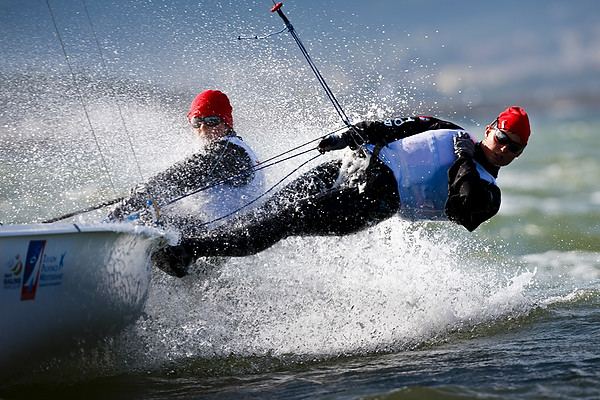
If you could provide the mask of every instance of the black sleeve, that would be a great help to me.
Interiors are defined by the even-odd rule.
[[[144,185],[139,185],[132,189],[128,198],[122,201],[116,209],[111,212],[109,218],[121,219],[128,214],[138,211],[146,207],[148,198],[160,205],[196,190],[224,181],[224,185],[241,186],[249,183],[254,178],[254,173],[247,173],[255,166],[251,158],[244,148],[228,141],[218,141],[209,144],[205,149],[175,164],[151,178]]]
[[[436,118],[423,116],[416,116],[414,117],[405,117],[392,119],[384,121],[366,121],[360,122],[355,125],[363,138],[369,144],[385,144],[407,137],[430,130],[443,129],[463,129],[453,123],[441,120]]]
[[[230,143],[222,158],[219,165],[214,169],[212,180],[219,182],[227,180],[225,184],[238,187],[248,184],[254,179],[254,172],[250,172],[257,166],[254,161],[243,147]]]
[[[238,177],[237,176],[251,170],[254,166],[249,155],[242,147],[227,141],[219,141],[210,144],[202,151],[193,155],[151,178],[146,185],[148,190],[158,198],[179,196],[200,188],[236,177],[224,184],[236,186],[241,186],[250,182],[253,177],[252,173]]]
[[[460,157],[454,163],[448,171],[449,185],[449,196],[446,205],[446,214],[450,220],[462,225],[470,231],[475,230],[479,225],[493,216],[499,211],[501,196],[500,189],[496,185],[486,181],[481,178],[474,162],[471,158]]]

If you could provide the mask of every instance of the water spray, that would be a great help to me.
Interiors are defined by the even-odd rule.
[[[319,137],[270,158],[262,162],[258,165],[239,174],[199,188],[157,206],[163,207],[198,193],[227,183],[239,178],[295,158],[313,151],[314,147],[308,150],[302,150],[302,148],[320,139]],[[72,212],[65,214],[61,216],[42,221],[42,223],[50,223],[57,222],[75,216],[116,204],[127,198],[123,196]],[[282,179],[264,194],[253,200],[243,207],[244,208],[253,203],[274,189],[277,185],[283,181]],[[137,218],[148,211],[148,209],[144,209],[130,216],[129,221]],[[288,176],[300,169],[305,163],[293,169]],[[205,223],[204,225],[212,223],[224,218],[224,217]],[[321,155],[319,154],[308,161],[311,161]],[[283,157],[290,153],[294,153],[285,157]],[[105,219],[103,222],[107,222]]]
[[[349,120],[342,107],[316,66],[312,60],[309,54],[296,32],[293,26],[285,15],[281,9],[283,5],[282,1],[276,4],[273,0],[274,7],[270,11],[275,12],[281,17],[285,24],[289,33],[294,39],[308,63],[311,69],[333,105],[336,111],[346,126],[353,131],[353,132],[362,142],[364,145],[365,141],[358,131],[355,126],[350,123]]]
[[[276,12],[282,19],[286,27],[281,31],[261,37],[255,36],[256,39],[269,37],[273,35],[283,33],[286,29],[294,39],[324,91],[325,91],[328,97],[342,121],[362,143],[364,146],[365,140],[353,124],[351,124],[344,110],[313,61],[305,47],[296,32],[293,26],[281,9],[283,3],[276,3],[273,1],[274,6],[270,12]],[[197,193],[228,182],[241,176],[252,173],[259,169],[263,169],[281,162],[301,155],[313,150],[303,151],[279,161],[267,165],[267,162],[284,155],[308,144],[315,140],[311,141],[295,148],[278,155],[262,163],[262,165],[238,175],[193,191],[163,204],[157,205],[153,203],[154,207],[161,207],[170,204]],[[50,223],[59,221],[71,217],[112,205],[121,201],[126,197],[119,197],[114,199],[51,219],[41,222],[44,223]],[[149,211],[145,209],[133,215],[128,219],[136,219],[142,214]],[[232,213],[213,221],[208,222],[203,225],[212,223],[229,216],[234,213]],[[283,181],[283,179],[266,192],[269,192]],[[257,198],[241,208],[244,208],[258,200]],[[320,156],[320,154],[308,160],[311,161]],[[293,169],[292,173],[298,170],[300,167]],[[291,173],[286,176],[290,177]],[[263,197],[266,193],[259,197]]]

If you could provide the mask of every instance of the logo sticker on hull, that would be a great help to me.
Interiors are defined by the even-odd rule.
[[[0,303],[27,302],[32,300],[37,301],[44,301],[55,298],[61,295],[65,281],[69,272],[70,253],[73,243],[71,238],[49,238],[45,239],[37,238],[32,240],[26,239],[6,240],[0,242]]]
[[[24,271],[23,282],[21,293],[21,300],[31,300],[35,299],[41,268],[44,249],[46,244],[46,240],[32,240],[29,244]]]

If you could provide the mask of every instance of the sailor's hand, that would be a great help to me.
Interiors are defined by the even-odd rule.
[[[319,152],[324,153],[328,151],[337,150],[343,149],[349,145],[343,135],[339,135],[331,134],[325,138],[318,144],[317,148]]]
[[[143,184],[138,184],[136,185],[130,189],[130,197],[139,196],[145,196],[147,192],[147,189],[145,185]]]
[[[473,158],[475,149],[475,144],[467,132],[461,131],[456,136],[455,134],[453,138],[454,148],[454,152],[458,158]]]

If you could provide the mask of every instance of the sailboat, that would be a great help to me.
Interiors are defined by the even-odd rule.
[[[151,279],[151,254],[168,243],[171,234],[159,228],[122,223],[59,223],[0,224],[0,374],[26,360],[56,354],[56,350],[72,346],[75,341],[102,338],[119,331],[139,317],[148,295]],[[47,3],[67,64],[69,60],[48,2]],[[80,94],[84,115],[88,112]],[[73,75],[73,82],[78,92],[77,81]]]
[[[0,285],[0,371],[14,363],[48,353],[72,344],[74,340],[101,337],[118,331],[139,316],[148,294],[151,277],[151,254],[169,241],[166,233],[158,229],[127,224],[91,224],[57,223],[0,226],[0,270],[3,276]]]

